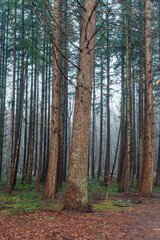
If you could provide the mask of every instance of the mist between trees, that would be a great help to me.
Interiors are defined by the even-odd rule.
[[[103,184],[107,187],[114,173],[119,185],[119,191],[129,193],[131,186],[136,185],[140,192],[140,197],[151,197],[153,184],[160,185],[160,137],[159,98],[160,86],[159,82],[160,42],[160,2],[147,0],[138,1],[130,0],[123,1],[107,0],[67,0],[59,1],[9,0],[5,1],[1,0],[0,19],[0,179],[7,179],[6,186],[6,192],[11,193],[16,185],[17,177],[24,183],[32,184],[33,176],[36,181],[36,191],[40,191],[40,184],[44,185],[44,194],[46,198],[54,199],[56,191],[61,187],[63,181],[67,181],[67,185],[64,208],[79,210],[90,211],[87,192],[88,176],[92,178],[103,179]],[[155,182],[152,181],[155,174]]]

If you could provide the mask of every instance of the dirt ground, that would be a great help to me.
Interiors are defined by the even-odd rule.
[[[140,200],[136,194],[126,196],[120,193],[110,197],[116,200],[120,198],[124,200],[131,200],[131,208],[120,207],[120,210],[102,210],[104,211],[95,210],[91,213],[80,213],[68,211],[62,211],[40,210],[28,214],[14,215],[9,216],[4,213],[0,212],[0,240],[14,239],[27,240],[33,239],[42,240],[46,239],[61,240],[77,240],[75,239],[84,240],[132,240],[130,239],[137,240],[143,239],[150,240],[160,240],[160,197],[155,195],[154,195],[152,199],[146,200]]]

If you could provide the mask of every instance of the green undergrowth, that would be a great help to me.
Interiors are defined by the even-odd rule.
[[[150,215],[148,213],[144,213],[140,212],[136,214],[139,216],[145,216]]]
[[[65,192],[67,187],[67,182],[63,182],[62,184],[62,188],[59,188],[59,192]]]
[[[34,211],[38,209],[43,209],[44,205],[42,200],[42,196],[41,196],[34,191],[35,190],[30,190],[30,186],[28,189],[26,185],[22,192],[14,193],[10,195],[6,193],[0,193],[0,208],[1,212],[3,212],[17,214],[30,213],[28,212]]]
[[[33,177],[32,183],[30,186],[25,180],[22,184],[21,178],[17,178],[17,182],[15,187],[13,193],[9,195],[10,194],[4,193],[0,193],[0,208],[1,212],[3,212],[17,214],[30,213],[28,212],[34,211],[38,209],[43,209],[43,205],[42,196],[35,191],[36,183],[36,178]],[[4,183],[2,181],[1,184],[1,190],[7,189],[6,188],[6,181],[4,178],[5,183]],[[4,184],[5,184],[5,188],[4,185]]]
[[[98,181],[95,179],[89,179],[88,186],[88,192],[95,193],[93,192],[106,193],[106,192],[109,187],[109,192],[114,193],[116,193],[118,190],[118,186],[116,182],[114,180],[109,182],[110,183],[106,186],[103,186],[103,179],[100,179],[100,181]]]
[[[153,188],[153,192],[155,193],[159,193],[157,194],[160,195],[160,187],[158,186],[154,186]]]
[[[131,210],[132,206],[130,206],[130,203],[126,201],[127,202],[123,202],[123,206],[121,201],[123,200],[118,200],[117,202],[113,201],[104,201],[97,204],[94,204],[92,207],[93,211],[97,211],[95,210],[101,211],[103,212],[107,210],[116,211],[127,210]]]

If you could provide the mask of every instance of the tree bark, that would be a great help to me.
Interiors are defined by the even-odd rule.
[[[153,108],[153,78],[152,59],[152,55],[151,34],[151,1],[149,0],[145,0],[145,65],[146,63],[145,69],[146,73],[145,84],[146,91],[145,92],[145,138],[144,159],[144,161],[143,176],[142,185],[140,193],[141,198],[142,197],[151,197],[152,193],[153,183],[153,173],[154,151],[154,129]]]
[[[73,127],[72,143],[71,148],[70,161],[68,183],[66,192],[64,208],[67,209],[73,209],[79,211],[90,211],[91,209],[88,203],[88,196],[87,192],[88,180],[87,173],[88,175],[88,151],[89,147],[90,127],[91,104],[92,90],[92,82],[94,70],[94,52],[95,38],[96,16],[96,7],[97,1],[89,0],[84,0],[83,3],[82,22],[81,26],[80,47],[80,52],[79,57],[77,83],[74,114]]]
[[[100,80],[101,90],[101,99],[100,106],[101,104],[100,119],[100,134],[99,149],[99,156],[98,169],[97,177],[98,181],[100,177],[101,177],[102,171],[102,160],[103,152],[102,154],[103,142],[103,62],[101,57],[101,80],[100,78],[101,82]]]
[[[143,36],[142,32],[143,30],[142,23],[142,19],[140,19],[140,44],[139,59],[140,69],[140,73],[139,78],[140,76],[139,87],[139,148],[138,165],[138,173],[137,186],[139,190],[141,189],[142,179],[143,166],[144,154],[144,133],[143,108]],[[139,8],[141,12],[142,10],[142,3],[143,2],[139,1]]]
[[[59,133],[59,104],[60,84],[60,56],[59,52],[60,48],[60,43],[61,29],[60,31],[61,21],[60,17],[61,15],[61,4],[59,1],[55,1],[54,4],[54,17],[56,20],[54,24],[54,35],[53,52],[54,56],[53,63],[53,75],[52,96],[52,113],[51,132],[51,136],[50,151],[49,162],[46,180],[45,183],[44,193],[45,197],[50,199],[54,199],[55,195],[56,187],[57,161],[58,163],[58,153]]]
[[[9,193],[11,192],[12,174],[13,155],[13,146],[14,128],[14,120],[15,98],[15,79],[16,61],[16,31],[17,13],[16,6],[16,2],[15,0],[14,17],[14,34],[13,51],[13,73],[12,90],[12,101],[11,118],[11,126],[10,143],[9,161],[8,173],[7,188],[6,190],[8,194]]]

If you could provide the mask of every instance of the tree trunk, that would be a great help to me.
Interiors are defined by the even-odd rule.
[[[16,183],[17,174],[19,159],[20,148],[21,138],[22,120],[23,113],[23,109],[24,91],[24,54],[25,56],[24,47],[24,0],[22,0],[22,27],[21,31],[22,37],[22,46],[21,63],[21,71],[20,88],[20,95],[18,107],[19,107],[17,123],[18,128],[17,131],[17,137],[15,146],[14,161],[13,175],[12,188],[13,190]]]
[[[12,174],[13,155],[13,146],[14,128],[14,115],[15,97],[15,79],[16,61],[16,29],[17,13],[16,6],[16,2],[15,0],[14,17],[14,34],[13,51],[13,73],[12,90],[12,101],[11,118],[11,126],[10,143],[9,161],[8,173],[7,188],[6,190],[8,194],[9,193],[11,192]]]
[[[160,133],[159,135],[159,142],[158,155],[157,169],[156,174],[155,186],[160,186]]]
[[[144,132],[143,115],[143,32],[142,34],[143,29],[142,22],[144,20],[140,19],[140,44],[139,59],[140,69],[140,73],[139,78],[140,76],[139,87],[139,148],[138,169],[138,173],[137,186],[139,190],[141,189],[142,179],[143,166],[144,152]],[[141,12],[142,10],[142,3],[143,2],[139,1],[139,8]]]
[[[25,122],[24,137],[24,148],[23,159],[22,174],[22,181],[23,183],[24,179],[26,179],[25,171],[26,167],[26,163],[27,149],[27,127],[28,123],[27,125],[28,121],[28,57],[27,59],[26,68],[25,72],[26,84],[25,105]]]
[[[103,185],[106,186],[107,186],[109,180],[110,168],[110,71],[110,58],[109,39],[109,31],[107,31],[107,62],[107,139],[106,156],[105,167],[104,180]],[[107,27],[108,29],[109,25],[107,22]],[[108,16],[107,14],[107,18],[108,20]],[[108,4],[108,1],[107,2]]]
[[[125,101],[126,97],[125,90],[125,78],[124,74],[125,64],[125,30],[123,27],[122,42],[122,50],[121,57],[122,61],[121,70],[121,78],[122,82],[121,87],[121,125],[120,142],[120,150],[119,159],[118,170],[117,183],[120,183],[120,181],[122,173],[124,158],[125,153],[124,149],[125,143],[125,128],[126,124],[125,115],[125,105],[126,107]],[[122,22],[124,26],[125,23],[125,16],[123,14]]]
[[[50,151],[49,162],[46,180],[45,183],[44,193],[45,197],[46,197],[50,199],[54,199],[56,187],[56,183],[57,165],[58,158],[59,128],[59,104],[60,84],[60,56],[59,52],[60,48],[60,43],[61,29],[60,31],[61,21],[60,17],[61,15],[61,4],[59,1],[55,1],[54,4],[54,16],[56,20],[55,24],[54,25],[54,35],[53,52],[54,56],[53,63],[53,70],[52,101],[52,113],[51,132],[51,136]]]
[[[127,8],[126,21],[126,73],[127,85],[126,83],[127,91],[127,101],[126,99],[127,118],[126,125],[127,123],[126,130],[126,144],[125,155],[122,173],[119,189],[120,192],[126,191],[125,190],[126,174],[127,176],[127,182],[126,193],[130,192],[129,191],[130,173],[130,145],[131,131],[131,127],[130,108],[131,107],[130,100],[131,102],[130,93],[131,95],[130,88],[131,70],[131,28],[131,22],[130,15],[127,14],[131,12]],[[131,0],[129,0],[129,6],[131,6]]]
[[[5,117],[5,113],[6,95],[6,85],[8,68],[7,64],[8,58],[8,42],[9,24],[9,0],[8,2],[7,16],[6,31],[6,45],[2,48],[4,49],[3,52],[5,52],[4,56],[5,56],[3,60],[4,68],[2,76],[2,85],[1,94],[2,92],[1,100],[0,117],[0,182],[1,180],[2,165],[3,157],[3,151],[4,135]]]
[[[37,88],[36,90],[37,84],[37,56],[35,59],[35,64],[34,79],[34,95],[33,106],[32,121],[32,129],[31,133],[32,131],[31,138],[31,146],[30,161],[29,168],[28,183],[31,184],[32,178],[33,163],[34,153],[34,147],[35,131],[35,119],[36,103],[36,92]]]
[[[43,117],[44,113],[44,92],[45,76],[45,48],[46,44],[45,37],[46,39],[45,32],[44,30],[43,48],[43,54],[44,56],[43,60],[42,73],[42,92],[41,96],[42,94],[41,103],[41,111],[40,128],[40,136],[39,153],[39,162],[37,178],[36,189],[36,191],[39,191],[40,187],[41,170],[42,166],[43,147],[43,139],[44,121]]]
[[[77,83],[74,114],[73,127],[72,144],[71,149],[69,171],[68,183],[66,192],[64,208],[67,209],[72,209],[80,211],[90,211],[91,209],[88,203],[88,196],[87,192],[88,180],[87,173],[88,175],[88,151],[89,147],[90,127],[91,104],[92,92],[92,82],[94,70],[94,49],[95,39],[96,17],[96,7],[97,1],[89,0],[83,0],[83,8],[81,29],[80,44],[80,48],[81,50],[79,56]]]
[[[149,0],[145,0],[145,61],[146,67],[145,72],[146,70],[145,89],[146,87],[145,96],[145,140],[144,157],[144,161],[143,176],[142,185],[140,193],[141,198],[142,197],[151,197],[152,193],[153,183],[153,173],[154,151],[154,129],[153,108],[153,78],[152,59],[152,55],[151,34],[151,1]]]
[[[101,100],[100,105],[101,103],[100,119],[100,134],[99,149],[99,156],[98,169],[97,177],[98,181],[100,177],[101,177],[102,167],[102,160],[103,152],[102,154],[103,142],[103,62],[101,57],[101,83],[100,81],[101,89]]]
[[[92,149],[91,164],[91,172],[92,178],[95,178],[95,80],[93,77],[93,98],[92,113],[92,118],[93,116],[92,125]]]

